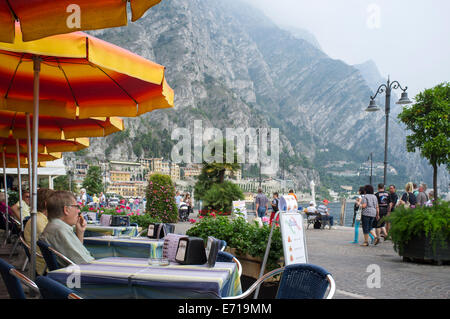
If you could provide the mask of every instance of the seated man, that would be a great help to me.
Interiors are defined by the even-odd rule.
[[[317,211],[320,215],[321,220],[329,220],[330,224],[330,227],[333,227],[333,216],[329,215],[329,211],[327,206],[329,202],[327,199],[324,199],[322,203],[318,206]]]
[[[67,191],[54,191],[47,199],[46,205],[49,222],[39,238],[51,245],[55,249],[77,264],[88,263],[92,262],[94,259],[90,253],[83,245],[84,234],[87,224],[83,217],[79,215],[80,209],[73,194]],[[75,225],[75,232],[72,230]]]

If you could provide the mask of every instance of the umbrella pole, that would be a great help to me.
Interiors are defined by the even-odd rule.
[[[28,166],[28,189],[31,195],[32,190],[32,167],[31,162],[32,164],[31,143],[31,135],[30,114],[26,112],[26,119],[27,139],[27,144]],[[31,196],[30,197],[30,208],[32,207],[32,203],[33,201],[32,196]]]
[[[19,143],[19,139],[16,139],[16,144],[17,164],[17,169],[18,179],[19,199],[19,206],[20,218],[21,228],[21,232],[23,232],[23,224],[22,205],[22,186],[20,170],[21,169],[20,164],[20,160]]]
[[[9,236],[9,217],[8,200],[7,187],[6,168],[6,162],[5,151],[4,147],[2,151],[3,167],[4,184],[5,200],[5,206],[6,204],[5,213],[5,232],[6,236],[5,238],[4,247],[6,246]]]
[[[37,207],[37,167],[38,153],[37,155],[38,147],[38,136],[39,114],[39,78],[41,57],[34,55],[33,58],[34,79],[33,94],[33,105],[34,103],[33,112],[33,145],[32,149],[33,153],[33,163],[32,161],[33,168],[32,187],[33,185],[32,193],[33,203],[32,201],[31,220],[31,266],[31,274],[32,280],[35,280],[36,266],[36,229]]]

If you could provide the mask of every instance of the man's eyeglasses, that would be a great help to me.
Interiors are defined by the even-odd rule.
[[[81,206],[77,204],[72,204],[74,205],[64,205],[67,207],[74,207],[79,209],[80,210],[81,210]]]

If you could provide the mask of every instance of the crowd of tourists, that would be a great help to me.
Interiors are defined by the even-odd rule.
[[[402,206],[406,208],[412,209],[423,206],[432,206],[434,201],[433,191],[426,193],[427,188],[426,184],[421,184],[418,188],[416,184],[410,182],[405,185],[405,191],[399,199],[395,185],[390,185],[387,191],[384,184],[378,184],[377,193],[371,185],[366,185],[359,188],[359,196],[355,202],[352,227],[355,227],[355,238],[353,243],[358,243],[358,237],[359,227],[361,224],[363,230],[364,240],[361,246],[369,246],[369,237],[371,238],[374,245],[377,245],[381,239],[386,240],[389,229],[389,223],[385,221],[384,217],[389,216],[397,207]]]

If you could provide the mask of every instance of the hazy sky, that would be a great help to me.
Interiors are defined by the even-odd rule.
[[[334,59],[340,59],[349,64],[358,64],[371,59],[376,63],[382,76],[386,77],[390,74],[391,80],[398,80],[402,86],[409,86],[408,92],[411,98],[424,89],[432,87],[439,83],[450,80],[450,0],[287,0],[245,0],[260,9],[277,24],[290,25],[306,29],[314,34],[325,53]]]

